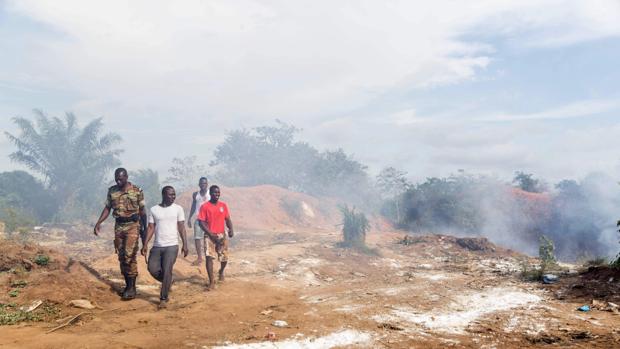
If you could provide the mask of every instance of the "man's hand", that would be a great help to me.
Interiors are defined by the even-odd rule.
[[[99,236],[100,230],[100,225],[98,222],[94,227],[94,228],[93,232],[95,236]]]
[[[141,255],[146,256],[147,251],[147,247],[145,244],[141,249]]]
[[[188,220],[187,224],[189,228],[192,228],[191,220]]]
[[[187,256],[189,252],[187,247],[184,243],[182,248],[183,256],[183,257],[187,257]]]
[[[231,239],[234,235],[234,234],[233,230],[229,230],[228,233],[228,235]]]

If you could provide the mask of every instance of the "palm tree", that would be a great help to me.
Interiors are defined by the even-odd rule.
[[[11,160],[24,165],[34,172],[42,176],[47,189],[54,194],[60,209],[69,202],[78,207],[85,204],[89,206],[91,199],[97,196],[105,174],[109,170],[120,163],[118,157],[123,150],[115,148],[122,138],[115,133],[101,134],[103,125],[102,118],[95,119],[81,129],[74,114],[66,113],[65,118],[49,117],[39,110],[35,110],[35,121],[20,117],[13,118],[13,122],[17,125],[20,131],[20,135],[16,136],[8,132],[4,133],[18,149],[9,155]]]

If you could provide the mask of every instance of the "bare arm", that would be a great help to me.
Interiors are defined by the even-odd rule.
[[[192,204],[188,218],[187,224],[189,228],[192,228],[191,219],[191,218],[194,214],[196,210],[196,198],[197,192],[194,192],[192,196]]]
[[[178,223],[177,221],[177,226],[179,235],[181,238],[182,242],[182,246],[183,256],[187,258],[188,252],[187,241],[185,228],[184,223],[183,221],[179,221]]]
[[[151,239],[154,234],[155,227],[155,223],[148,223],[147,232],[142,249],[141,250],[141,254],[144,256],[146,256],[147,249],[148,243]]]
[[[211,240],[214,242],[217,242],[217,237],[216,239],[215,234],[208,229],[208,225],[206,221],[198,220],[199,224],[202,229],[209,238]]]
[[[109,215],[110,212],[110,208],[106,206],[105,206],[101,213],[99,218],[97,222],[94,227],[94,232],[93,230],[94,235],[98,236],[100,232],[100,227],[101,223],[107,219]]]
[[[228,229],[228,235],[231,239],[234,235],[234,233],[232,221],[230,218],[231,217],[226,217],[225,220],[226,225]]]

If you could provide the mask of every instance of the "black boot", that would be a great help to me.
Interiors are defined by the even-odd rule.
[[[128,276],[124,275],[125,284],[124,288],[118,291],[117,292],[118,295],[121,296],[127,291],[129,281],[128,280]]]
[[[136,287],[135,283],[136,281],[136,277],[127,277],[127,286],[121,297],[123,301],[124,300],[131,300],[135,298],[136,296]]]

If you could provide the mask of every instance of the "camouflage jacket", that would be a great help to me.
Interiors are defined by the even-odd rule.
[[[108,190],[105,206],[113,210],[113,218],[124,217],[129,217],[140,212],[141,209],[144,210],[145,204],[144,194],[141,188],[130,183],[129,184],[129,188],[125,193],[115,185],[110,187]]]

